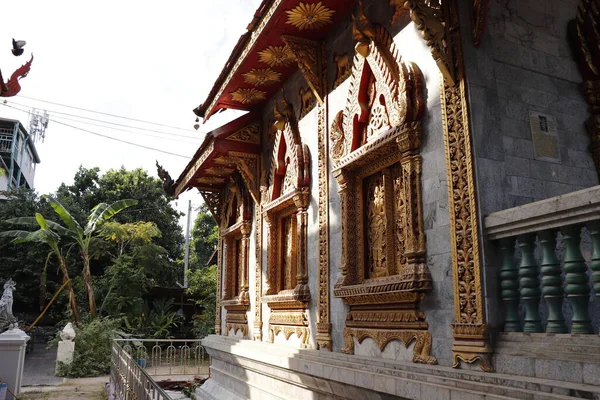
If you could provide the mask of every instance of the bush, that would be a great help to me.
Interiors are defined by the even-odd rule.
[[[105,375],[110,372],[111,362],[111,350],[112,340],[123,335],[119,330],[121,323],[119,319],[103,318],[98,318],[88,322],[83,323],[76,327],[75,350],[72,364],[59,363],[57,375],[71,378],[96,376]],[[58,334],[52,343],[56,343],[61,339]]]

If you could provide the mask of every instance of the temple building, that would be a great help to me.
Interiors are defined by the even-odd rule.
[[[216,334],[202,340],[211,360],[210,378],[198,391],[199,398],[218,399],[494,399],[539,399],[600,398],[600,305],[600,131],[600,0],[263,0],[204,102],[193,111],[204,120],[225,109],[243,110],[247,113],[209,133],[193,158],[171,187],[176,196],[187,190],[199,190],[219,226]]]

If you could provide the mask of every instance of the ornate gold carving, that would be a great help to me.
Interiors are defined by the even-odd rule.
[[[432,55],[445,79],[452,85],[456,82],[455,59],[455,55],[452,46],[449,45],[450,39],[450,31],[459,25],[457,20],[457,25],[448,25],[445,17],[452,2],[444,0],[440,3],[432,0],[404,0],[404,7],[410,10],[410,17],[417,27],[422,33],[427,44],[431,49]]]
[[[580,0],[578,7],[576,18],[569,22],[569,35],[572,47],[575,53],[579,68],[584,80],[582,87],[583,93],[589,105],[590,116],[585,123],[586,128],[591,140],[590,148],[597,172],[600,178],[600,59],[600,53],[599,49],[600,39],[600,0]]]
[[[211,215],[217,224],[220,224],[219,211],[221,208],[221,191],[200,191],[205,203],[208,207]]]
[[[398,339],[407,344],[417,339],[414,362],[436,362],[430,355],[431,336],[426,330],[428,326],[418,308],[426,290],[431,288],[431,276],[424,261],[425,248],[421,208],[421,159],[419,155],[421,128],[419,121],[424,111],[424,105],[421,73],[415,64],[403,62],[390,34],[381,26],[368,21],[360,6],[354,27],[354,37],[358,40],[353,64],[349,93],[344,111],[337,114],[331,129],[333,172],[340,186],[342,233],[342,275],[333,292],[351,307],[346,320],[347,351],[352,352],[354,345],[353,336],[359,335],[359,343],[366,336],[374,337],[382,350],[389,340]]]
[[[229,335],[230,330],[233,330],[233,335],[235,336],[238,331],[242,331],[243,337],[247,337],[248,335],[248,325],[246,324],[226,323],[226,331],[225,335]]]
[[[454,367],[459,366],[458,359],[470,363],[478,359],[482,360],[481,367],[484,371],[490,369],[487,359],[492,350],[488,343],[487,327],[484,323],[483,292],[481,284],[481,264],[479,248],[478,220],[475,190],[475,182],[466,88],[464,72],[458,14],[454,2],[446,2],[445,25],[456,27],[448,39],[457,62],[457,82],[445,76],[441,83],[441,104],[446,162],[452,258],[454,295],[455,322],[452,326],[454,337],[453,350]]]
[[[288,65],[294,61],[294,57],[290,50],[287,46],[270,46],[263,50],[258,53],[259,57],[259,61],[264,63],[272,67],[279,67]]]
[[[275,72],[269,68],[263,69],[259,69],[255,68],[248,72],[243,74],[244,81],[249,84],[259,86],[264,86],[271,85],[280,81],[281,79],[281,73]]]
[[[316,99],[319,103],[323,103],[325,93],[324,92],[322,68],[322,56],[321,43],[302,38],[282,34],[281,39],[284,41],[296,60],[299,68],[312,91]]]
[[[412,341],[416,341],[413,352],[413,362],[427,364],[437,364],[437,359],[430,355],[432,344],[432,336],[428,331],[420,330],[388,330],[360,329],[344,328],[345,347],[341,351],[347,354],[354,354],[354,339],[355,337],[360,345],[366,338],[370,338],[374,340],[379,347],[380,351],[384,350],[388,343],[394,340],[398,340],[408,347]]]
[[[269,321],[270,324],[279,325],[289,325],[308,326],[308,322],[306,314],[304,311],[282,311],[284,312],[277,311],[273,311],[270,316]]]
[[[232,100],[238,102],[242,104],[247,104],[254,103],[261,100],[265,99],[266,92],[258,90],[254,88],[238,88],[237,90],[231,93]]]
[[[301,2],[298,6],[285,12],[288,14],[288,19],[286,23],[292,25],[300,30],[316,30],[332,22],[331,18],[335,11],[328,8],[323,5],[322,2],[314,3],[305,3]]]
[[[262,229],[263,223],[261,209],[261,203],[255,202],[255,258],[256,262],[255,271],[255,310],[253,334],[254,340],[262,341],[262,306],[260,300],[262,296],[262,251],[263,247],[262,242]]]
[[[207,158],[211,155],[214,150],[214,140],[211,141],[194,164],[186,174],[182,182],[185,186],[188,184]],[[181,193],[182,190],[179,187],[176,191],[176,193]]]
[[[257,121],[239,130],[226,138],[230,140],[256,144],[260,144],[260,125]]]
[[[219,234],[217,249],[217,286],[216,307],[216,311],[215,332],[217,335],[221,334],[221,321],[222,323],[221,314],[221,306],[220,302],[222,297],[222,289],[221,278],[223,273],[222,266],[222,262],[223,252],[222,254],[223,242],[221,237]]]
[[[473,26],[472,35],[473,42],[475,46],[479,46],[481,42],[484,33],[485,27],[487,10],[488,4],[488,0],[471,0],[472,14],[472,22]]]
[[[316,335],[317,349],[332,351],[332,346],[329,301],[329,276],[330,272],[329,263],[329,168],[328,147],[327,116],[328,99],[325,97],[325,103],[318,105],[318,222],[318,241],[319,245],[318,272],[317,311]],[[325,66],[322,72],[322,82],[324,93],[327,86],[327,71]]]
[[[452,348],[453,356],[453,367],[456,368],[460,365],[459,360],[468,363],[472,363],[479,359],[481,370],[488,372],[493,372],[493,368],[491,362],[491,354],[493,350],[488,341],[488,325],[460,324],[455,323],[451,325],[455,341]]]
[[[295,334],[301,341],[301,347],[307,348],[309,344],[309,328],[307,327],[288,326],[270,325],[269,330],[269,343],[273,343],[275,338],[279,333],[283,333],[285,339],[289,341],[292,334]]]
[[[300,118],[303,118],[315,105],[316,101],[312,91],[309,89],[300,88],[299,93],[301,100],[301,105]]]
[[[350,61],[349,57],[347,53],[341,54],[334,53],[333,56],[334,62],[336,65],[336,76],[334,80],[333,86],[334,90],[336,88],[351,75]]]
[[[293,111],[290,104],[283,100],[275,105],[275,125],[277,132],[272,154],[270,172],[267,179],[268,191],[265,189],[269,202],[263,205],[263,212],[267,227],[267,290],[263,300],[273,310],[280,310],[284,312],[294,309],[307,309],[310,294],[307,283],[307,234],[308,220],[307,213],[309,189],[309,159],[307,146],[302,144]]]

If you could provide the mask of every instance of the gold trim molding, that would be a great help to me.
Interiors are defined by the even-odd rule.
[[[318,218],[318,257],[318,275],[316,339],[317,343],[317,349],[332,351],[330,312],[329,276],[330,272],[329,262],[329,145],[327,124],[328,114],[328,97],[324,102],[318,104]],[[322,92],[326,93],[327,81],[327,70],[325,66],[321,71],[322,77],[321,81],[322,87]],[[325,60],[324,49],[321,48],[321,58]]]
[[[452,85],[456,80],[455,61],[455,57],[453,49],[449,44],[450,32],[454,29],[458,27],[458,20],[456,26],[447,24],[444,18],[451,1],[444,0],[439,4],[430,0],[390,0],[391,5],[396,9],[392,17],[392,23],[395,23],[403,14],[402,8],[409,11],[410,17],[422,35],[430,49],[433,57],[445,79],[447,79]]]
[[[446,164],[452,261],[455,322],[452,326],[454,341],[452,348],[453,356],[453,368],[460,366],[459,359],[469,364],[479,359],[482,370],[491,372],[491,354],[493,350],[489,344],[488,327],[485,323],[481,277],[481,268],[478,217],[478,210],[476,202],[476,190],[467,98],[459,23],[456,6],[453,1],[445,2],[445,25],[455,27],[449,41],[452,51],[456,56],[457,81],[443,75],[441,82],[441,104]]]
[[[415,363],[430,364],[437,364],[437,359],[430,355],[432,344],[432,335],[428,331],[422,330],[381,330],[344,328],[344,334],[345,346],[342,350],[343,353],[350,354],[354,354],[354,339],[356,339],[360,345],[366,338],[370,338],[374,340],[381,352],[392,340],[397,340],[403,343],[407,348],[414,340],[415,342],[412,361]]]
[[[288,341],[293,333],[301,340],[301,348],[308,348],[309,346],[310,332],[308,327],[289,326],[271,325],[269,327],[269,343],[274,343],[274,339],[279,333],[283,333],[285,339]]]
[[[294,57],[305,79],[312,91],[318,103],[322,104],[325,94],[323,82],[322,65],[322,54],[321,43],[304,38],[287,35],[282,35],[281,38],[290,50]]]

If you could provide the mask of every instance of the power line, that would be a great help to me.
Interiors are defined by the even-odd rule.
[[[79,110],[118,118],[154,125],[169,128],[186,131],[191,131],[190,129],[172,126],[138,119],[116,115],[114,114],[97,111],[78,107],[59,103],[50,101],[33,98],[22,95],[18,95],[17,97],[21,97],[27,99],[46,103],[60,106]]]
[[[75,129],[89,133],[98,136],[102,137],[119,142],[142,148],[155,151],[162,153],[179,157],[189,159],[190,157],[175,153],[170,152],[155,148],[135,143],[105,135],[82,128],[68,124],[59,121],[53,120],[53,122]],[[13,109],[26,113],[28,113],[28,111],[10,105],[5,103],[4,105]]]
[[[71,118],[64,117],[53,117],[52,120],[56,122],[56,118],[60,120],[64,120],[76,122],[83,124],[100,127],[107,129],[124,132],[156,138],[172,141],[176,141],[186,143],[198,145],[201,143],[199,142],[193,142],[188,140],[175,138],[170,138],[163,136],[149,134],[141,132],[137,132],[118,128],[106,126],[104,125],[96,124],[89,122],[81,121]],[[200,140],[200,138],[197,139]]]
[[[143,130],[149,132],[160,133],[175,136],[193,139],[197,139],[197,136],[192,136],[184,135],[162,131],[155,130],[123,124],[121,124],[114,122],[82,116],[53,110],[44,110],[48,112],[61,115],[65,115],[83,119],[112,125],[134,129]],[[12,104],[20,106],[30,108],[34,108],[30,105],[27,105],[11,101]]]

